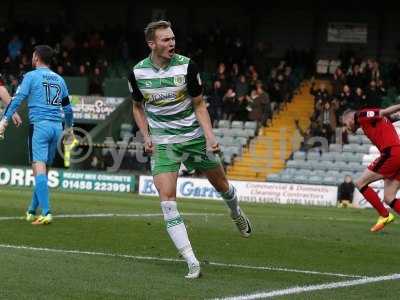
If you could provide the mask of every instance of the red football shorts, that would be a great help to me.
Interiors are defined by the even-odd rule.
[[[395,146],[384,149],[380,156],[371,163],[368,167],[368,169],[376,173],[383,175],[385,179],[395,179],[400,181],[400,146]]]

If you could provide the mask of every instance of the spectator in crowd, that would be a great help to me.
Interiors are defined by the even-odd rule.
[[[271,105],[270,101],[269,96],[264,90],[262,83],[258,82],[256,85],[256,87],[247,98],[249,105],[249,120],[258,122],[260,125],[265,126],[267,122],[267,120],[272,118],[272,114]]]
[[[350,88],[347,84],[343,86],[343,89],[338,98],[340,107],[340,110],[344,110],[343,111],[347,108],[355,108],[354,104],[353,93],[352,93]]]
[[[355,186],[350,175],[346,175],[343,182],[339,185],[338,190],[338,201],[339,207],[350,207],[353,201],[353,197],[355,188]]]
[[[15,60],[21,55],[22,47],[23,49],[23,44],[18,35],[14,35],[8,44],[8,54],[11,60]]]
[[[355,109],[359,109],[364,108],[369,106],[368,104],[367,97],[364,93],[362,89],[359,87],[357,87],[353,98],[354,107]]]
[[[358,65],[354,65],[352,73],[348,76],[348,83],[351,88],[355,89],[355,88],[364,86],[364,77],[362,73],[361,74],[360,66]]]
[[[301,136],[302,140],[300,146],[300,150],[303,151],[308,151],[313,148],[319,147],[318,143],[312,141],[312,138],[322,136],[322,132],[320,124],[315,120],[311,118],[311,123],[310,127],[304,130],[301,127],[298,120],[295,120],[295,126],[298,134]]]
[[[313,81],[311,87],[310,92],[314,97],[315,104],[316,103],[320,101],[325,102],[329,100],[330,98],[330,96],[326,88],[326,85],[323,83],[320,84],[318,89],[315,89],[315,81]]]
[[[332,86],[332,92],[333,96],[337,96],[341,93],[346,82],[346,78],[345,75],[340,67],[338,67],[333,75]]]
[[[216,127],[217,122],[222,118],[223,110],[223,101],[224,93],[222,89],[221,83],[219,80],[215,80],[217,81],[214,81],[212,89],[207,98],[208,109],[211,121],[214,127]]]
[[[232,121],[233,117],[234,117],[238,110],[238,104],[237,100],[236,95],[233,88],[228,88],[226,92],[223,97],[223,117],[224,119]]]
[[[89,94],[93,95],[97,95],[101,96],[104,95],[103,86],[103,80],[104,80],[103,76],[99,67],[95,67],[95,68],[89,82]]]
[[[371,80],[368,87],[366,92],[367,102],[369,107],[377,107],[380,105],[381,101],[381,96],[377,88],[375,80]]]
[[[339,105],[338,105],[337,101],[328,102],[328,101],[324,102],[320,99],[317,103],[316,107],[317,117],[318,122],[322,125],[322,129],[325,137],[327,138],[329,142],[331,142],[337,125],[337,121],[336,110],[337,110]]]
[[[249,94],[249,85],[247,81],[245,76],[242,74],[241,74],[236,81],[235,86],[236,93],[239,100]]]

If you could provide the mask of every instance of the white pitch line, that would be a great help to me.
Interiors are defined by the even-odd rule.
[[[120,254],[97,252],[84,251],[47,248],[35,247],[20,245],[0,244],[0,248],[19,249],[35,251],[59,253],[68,254],[80,254],[98,256],[102,256],[120,258],[127,258],[135,260],[159,261],[176,262],[185,262],[182,259],[166,258],[146,256],[139,256]],[[268,267],[245,265],[214,262],[208,262],[203,265],[210,265],[220,267],[242,269],[260,270],[267,271],[276,271],[280,272],[299,273],[313,275],[321,275],[335,277],[365,278],[366,276],[344,274],[327,272],[323,272],[303,270],[291,269],[275,267]]]
[[[271,298],[279,296],[291,295],[309,292],[322,290],[342,288],[367,284],[379,282],[392,280],[396,280],[400,279],[400,274],[389,274],[391,275],[364,278],[353,280],[337,282],[328,283],[315,285],[303,286],[297,286],[290,288],[265,292],[256,293],[252,294],[220,298],[216,298],[212,300],[247,300],[260,299]]]
[[[55,218],[98,218],[121,217],[161,217],[164,215],[160,213],[151,213],[131,214],[109,213],[96,213],[94,214],[67,214],[55,215]],[[204,217],[213,216],[224,216],[224,214],[212,213],[182,213],[183,216],[206,216]],[[24,217],[22,216],[13,216],[9,217],[0,217],[0,221],[13,220],[17,220],[24,219]]]

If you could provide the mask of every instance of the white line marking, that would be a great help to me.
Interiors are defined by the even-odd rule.
[[[35,247],[20,245],[0,244],[0,248],[17,249],[36,251],[48,252],[68,254],[80,254],[97,256],[101,256],[121,258],[127,258],[135,260],[146,260],[174,262],[185,262],[181,259],[167,258],[144,256],[139,256],[120,254],[107,253],[99,252],[95,252],[75,250],[70,250],[47,248]],[[245,269],[282,272],[299,273],[313,275],[320,275],[336,277],[362,278],[366,278],[366,276],[354,275],[343,274],[337,273],[323,272],[303,270],[291,269],[275,267],[265,267],[245,265],[235,264],[231,264],[215,262],[207,262],[202,265],[209,265],[219,267]]]
[[[161,217],[164,215],[160,213],[151,213],[131,214],[109,213],[95,213],[93,214],[67,214],[55,215],[54,218],[99,218],[122,217]],[[206,216],[204,217],[213,216],[224,216],[224,214],[212,213],[182,213],[183,216]],[[20,220],[25,218],[22,216],[12,216],[10,217],[0,217],[0,221],[13,220]]]
[[[216,298],[212,300],[245,300],[262,299],[275,297],[280,296],[291,295],[314,291],[319,291],[321,290],[334,289],[362,285],[379,282],[391,280],[396,280],[400,279],[400,274],[389,274],[391,275],[364,278],[353,280],[337,282],[328,283],[315,285],[303,286],[298,286],[290,288],[284,289],[245,295],[228,297],[220,298]]]

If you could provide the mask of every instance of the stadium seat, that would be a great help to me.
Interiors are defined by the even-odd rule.
[[[355,152],[356,150],[352,144],[347,144],[343,146],[343,152]]]
[[[252,129],[254,132],[257,128],[257,123],[254,121],[246,121],[244,124],[244,128],[247,129]]]
[[[331,152],[323,152],[320,159],[322,161],[334,161],[335,157],[333,153]]]
[[[357,172],[352,174],[354,175],[352,176],[353,180],[354,181],[361,177],[363,173],[364,172]]]
[[[325,176],[329,176],[334,177],[338,176],[340,173],[340,171],[336,170],[328,170],[325,174]]]
[[[352,135],[352,134],[348,136],[349,145],[350,144],[361,144],[361,140],[362,136],[360,135]]]
[[[294,160],[290,160],[288,161],[287,162],[287,168],[297,169],[300,168],[300,164],[299,166],[300,161]]]
[[[307,177],[312,176],[313,172],[311,169],[298,169],[297,172],[298,175],[303,175]]]
[[[359,128],[356,130],[356,134],[359,135],[364,135],[364,133],[362,129],[363,128]]]
[[[348,165],[348,169],[347,169],[348,171],[357,172],[361,172],[365,170],[365,166],[364,166],[361,164],[357,162],[350,162]]]
[[[230,121],[228,120],[219,120],[218,124],[218,128],[230,128]]]
[[[231,128],[243,129],[243,122],[241,121],[233,121],[231,124]]]
[[[344,152],[342,155],[342,160],[346,162],[352,161],[353,157],[353,153],[351,152]]]
[[[322,181],[323,184],[328,185],[337,185],[337,181],[336,177],[324,177]]]
[[[248,139],[244,137],[236,137],[234,140],[235,143],[239,143],[242,146],[248,145],[247,144]]]
[[[225,145],[235,145],[234,138],[230,136],[225,136],[221,139],[220,140],[220,144]]]
[[[372,143],[368,137],[364,135],[362,136],[361,137],[361,144],[367,144],[371,145]]]
[[[321,156],[319,152],[308,152],[307,155],[307,160],[310,161],[317,161],[321,160]]]
[[[286,173],[284,173],[280,175],[280,178],[282,182],[292,182],[293,178],[293,175]]]
[[[330,170],[334,170],[339,171],[346,169],[347,163],[346,163],[343,161],[338,161],[340,162],[335,162]]]
[[[223,137],[223,132],[219,129],[221,128],[215,128],[213,129],[214,135],[218,138],[216,139],[221,138]]]
[[[357,152],[360,153],[368,154],[370,150],[371,145],[369,144],[362,144],[358,146],[358,148]]]
[[[246,130],[235,129],[233,134],[234,134],[235,137],[243,137],[247,139],[248,139],[249,135],[248,136],[248,132],[244,131]]]
[[[321,177],[325,176],[326,172],[323,170],[314,169],[314,172],[313,170],[310,176],[316,176]]]
[[[219,128],[220,132],[222,135],[223,136],[231,136],[232,134],[232,132],[230,128]]]
[[[344,153],[340,152],[331,152],[335,162],[341,161],[345,161]]]
[[[238,146],[230,146],[225,148],[226,150],[227,151],[233,154],[237,155],[241,155],[242,151],[242,146],[240,145],[236,145]]]
[[[294,176],[292,181],[295,183],[302,184],[307,183],[308,181],[306,176],[302,175],[297,175],[295,176]]]
[[[349,158],[348,162],[354,162],[361,163],[363,158],[364,154],[360,153],[353,153]]]
[[[248,137],[254,137],[256,133],[256,130],[254,129],[245,129],[245,133],[246,132]]]
[[[301,151],[296,151],[295,153],[294,151],[293,158],[295,160],[305,160],[306,156],[305,152]]]
[[[332,152],[342,152],[342,144],[330,144],[329,147],[329,151]]]
[[[232,156],[230,155],[224,155],[223,158],[224,163],[227,164],[231,164],[233,160]]]
[[[282,175],[283,174],[288,174],[293,175],[297,173],[297,169],[295,168],[288,168],[284,169],[280,174]]]
[[[267,183],[268,181],[273,182],[280,182],[281,180],[281,176],[278,174],[270,174],[267,178]]]
[[[308,184],[319,185],[322,183],[322,177],[318,176],[312,176],[308,178]]]

